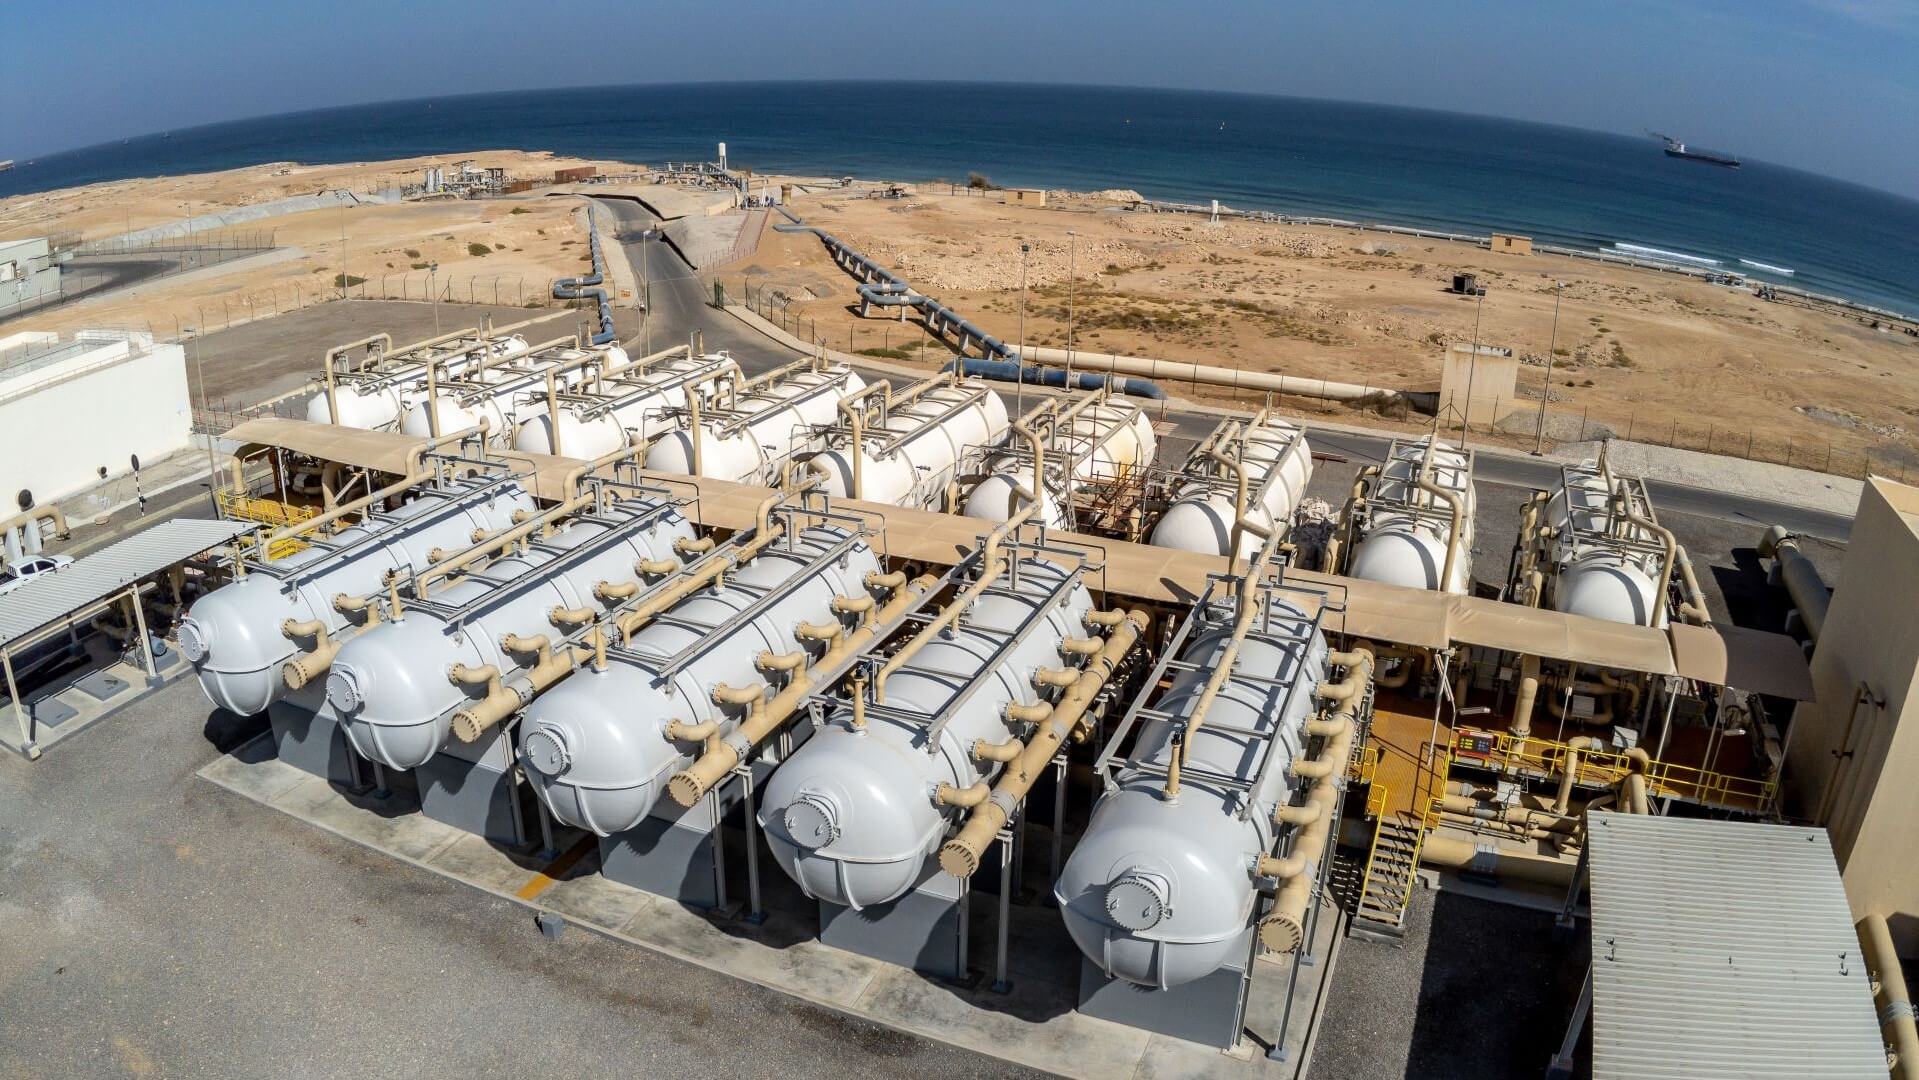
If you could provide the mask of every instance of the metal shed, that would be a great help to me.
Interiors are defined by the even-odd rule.
[[[1887,1063],[1869,976],[1829,839],[1824,829],[1741,822],[1596,812],[1591,815],[1589,852],[1592,959],[1586,986],[1555,1069],[1570,1069],[1587,1008],[1591,1011],[1594,1080],[1723,1077],[1762,1078],[1885,1077]]]

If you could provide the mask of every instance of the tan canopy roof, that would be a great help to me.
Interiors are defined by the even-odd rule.
[[[1674,675],[1804,700],[1811,694],[1805,662],[1794,643],[1780,635],[1728,627],[1674,627],[1671,632],[1588,619],[1556,612],[1304,571],[1288,571],[1288,581],[1323,592],[1324,601],[1345,609],[1328,617],[1327,628],[1367,639],[1433,649],[1466,644],[1583,663],[1602,668]],[[1049,540],[1091,549],[1105,570],[1095,584],[1117,594],[1149,602],[1187,603],[1204,593],[1209,575],[1227,571],[1227,559],[1078,534],[1050,533]],[[396,433],[363,431],[277,418],[261,418],[238,425],[226,437],[246,444],[279,446],[321,459],[396,473],[404,472],[407,452],[425,440]],[[871,515],[882,549],[892,557],[949,566],[974,549],[992,525],[985,521],[870,502],[836,500],[835,509]],[[767,489],[719,480],[648,473],[648,478],[697,500],[687,508],[694,521],[733,531],[750,525]],[[510,452],[531,467],[536,495],[550,501],[562,498],[565,475],[579,464],[576,459]]]
[[[1810,701],[1815,698],[1808,664],[1798,642],[1784,635],[1727,625],[1696,626],[1680,624],[1669,627],[1671,649],[1678,675],[1701,681],[1797,701]]]

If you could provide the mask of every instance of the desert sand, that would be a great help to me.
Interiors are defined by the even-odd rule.
[[[1027,243],[1024,336],[1029,344],[1065,346],[1070,307],[1077,350],[1151,356],[1405,389],[1436,389],[1445,344],[1477,339],[1521,355],[1520,414],[1506,420],[1503,442],[1530,447],[1549,351],[1553,357],[1549,435],[1613,435],[1858,473],[1869,458],[1881,470],[1919,469],[1919,339],[1832,313],[1759,300],[1749,292],[1658,272],[1555,256],[1496,254],[1473,245],[1336,229],[1130,211],[1126,191],[1079,197],[1054,191],[1045,208],[1011,205],[998,193],[966,194],[923,185],[907,200],[885,200],[834,191],[798,195],[791,208],[1009,341],[1020,340],[1021,243]],[[855,315],[853,284],[811,235],[768,233],[754,258],[721,271],[724,279],[791,298],[789,313],[837,348],[904,349],[899,359],[918,358],[918,325]],[[1488,291],[1482,303],[1448,292],[1454,272],[1475,272]],[[1299,411],[1337,413],[1344,408],[1297,400],[1285,404]]]

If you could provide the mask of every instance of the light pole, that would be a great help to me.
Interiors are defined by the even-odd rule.
[[[649,257],[651,241],[659,235],[657,231],[649,227],[641,232],[642,266],[642,355],[650,355],[650,314],[651,310],[650,297],[650,262]]]
[[[1021,255],[1020,298],[1017,339],[1019,346],[1018,370],[1016,374],[1016,412],[1023,416],[1023,395],[1026,340],[1024,330],[1027,296],[1027,277],[1028,263],[1031,247],[1030,243],[1022,243],[1020,247]]]
[[[1479,342],[1481,318],[1486,290],[1481,286],[1478,292],[1475,317],[1475,326],[1469,362],[1469,375],[1465,407],[1462,411],[1462,423],[1461,450],[1468,446],[1470,412],[1473,401],[1473,393]]]
[[[437,261],[429,262],[429,281],[430,303],[434,319],[435,335],[440,334],[440,324],[437,309]]]
[[[1545,413],[1551,394],[1553,366],[1556,354],[1556,328],[1559,315],[1561,295],[1563,291],[1563,281],[1555,280],[1555,303],[1544,384],[1542,390],[1536,426],[1536,441],[1533,456],[1541,456],[1543,444],[1543,425]]]
[[[1076,231],[1069,229],[1067,233],[1069,241],[1069,316],[1067,332],[1066,383],[1069,390],[1072,386],[1072,367],[1074,357],[1077,289],[1076,266]]]
[[[210,423],[210,403],[204,375],[202,350],[198,346],[199,327],[195,326],[182,327],[182,332],[186,337],[193,356],[196,379],[199,385],[201,401],[201,411],[207,415]],[[215,514],[219,513],[217,466],[211,431],[201,433],[206,445],[209,467],[208,489]],[[236,486],[240,478],[236,475]]]

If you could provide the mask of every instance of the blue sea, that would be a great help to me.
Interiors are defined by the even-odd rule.
[[[0,175],[0,196],[121,178],[225,169],[264,161],[343,162],[507,147],[646,162],[710,159],[722,139],[736,168],[923,181],[982,173],[1000,184],[1091,189],[1126,187],[1154,198],[1401,224],[1468,232],[1510,231],[1585,249],[1630,244],[1717,262],[1721,268],[1908,313],[1919,313],[1919,202],[1757,160],[1735,171],[1667,157],[1656,140],[1452,113],[1285,97],[1146,89],[998,84],[837,82],[658,85],[505,93],[384,103],[227,122],[49,155]],[[1790,277],[1757,269],[1741,259],[1796,271]]]

